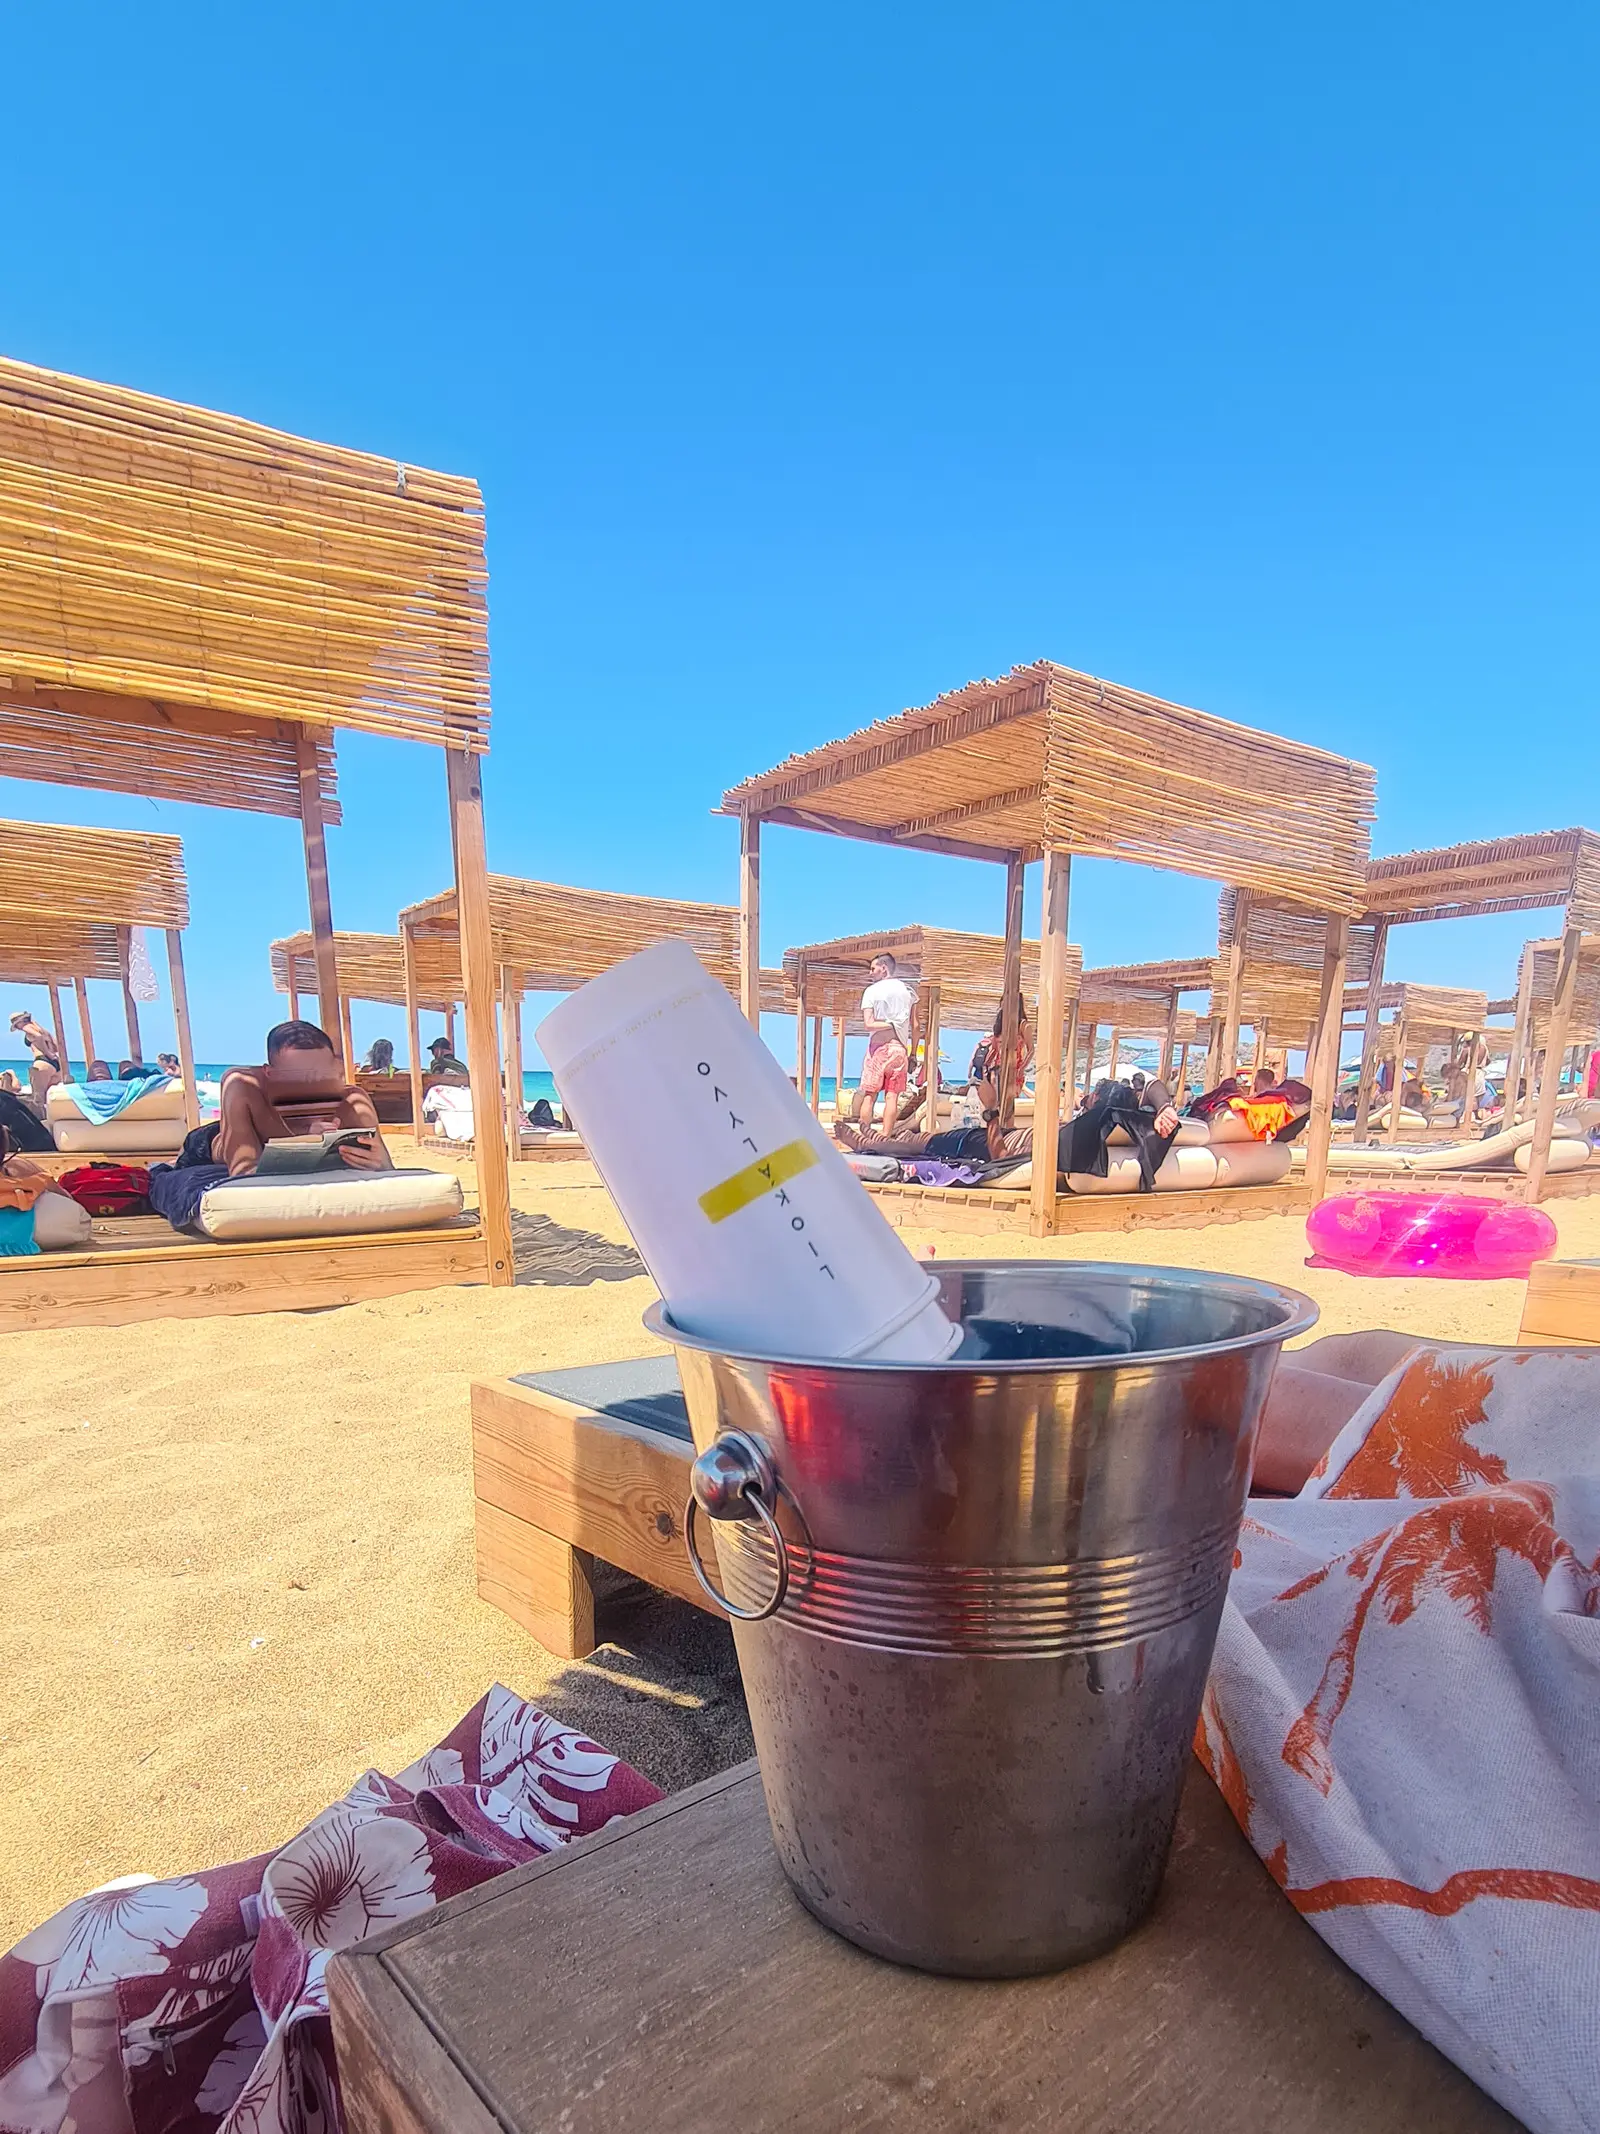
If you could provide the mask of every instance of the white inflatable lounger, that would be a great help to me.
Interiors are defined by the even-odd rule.
[[[426,1170],[397,1170],[363,1174],[346,1169],[298,1176],[249,1176],[223,1181],[204,1192],[196,1217],[197,1227],[212,1241],[231,1242],[368,1234],[433,1227],[459,1217],[463,1204],[460,1181],[450,1174]]]
[[[1525,1171],[1534,1130],[1533,1121],[1526,1121],[1481,1140],[1435,1144],[1386,1145],[1334,1143],[1329,1152],[1329,1173],[1347,1174],[1380,1171],[1397,1171],[1419,1175],[1436,1175],[1477,1168],[1510,1158],[1519,1170]],[[1584,1100],[1562,1108],[1556,1122],[1557,1139],[1553,1139],[1550,1169],[1575,1170],[1591,1159],[1588,1141],[1578,1138],[1600,1124],[1600,1101]],[[1564,1151],[1559,1163],[1554,1155],[1557,1146]]]
[[[60,1153],[113,1154],[135,1151],[157,1154],[174,1153],[181,1149],[187,1130],[184,1115],[184,1091],[176,1080],[156,1083],[108,1121],[99,1122],[79,1105],[77,1085],[65,1083],[53,1085],[45,1095],[45,1116]]]

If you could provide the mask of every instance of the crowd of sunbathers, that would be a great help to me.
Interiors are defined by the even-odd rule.
[[[981,1124],[972,1121],[941,1130],[919,1130],[914,1123],[928,1108],[929,1091],[938,1087],[937,1062],[926,1061],[920,1085],[913,1086],[912,1071],[918,1048],[919,1015],[915,990],[898,972],[895,958],[886,952],[875,958],[861,1004],[869,1042],[851,1116],[846,1116],[841,1096],[833,1132],[850,1151],[910,1162],[922,1160],[999,1172],[1032,1160],[1033,1127],[1007,1123],[1006,1115],[1022,1092],[1035,1047],[1025,1002],[1015,1003],[1016,1037],[1007,1061],[1002,1013],[996,1013],[990,1035],[980,1041],[969,1069],[968,1092],[982,1112]],[[1264,1066],[1243,1077],[1230,1076],[1182,1105],[1165,1081],[1134,1071],[1125,1079],[1103,1077],[1084,1093],[1073,1116],[1058,1127],[1057,1171],[1102,1169],[1106,1135],[1119,1125],[1158,1165],[1185,1115],[1203,1120],[1226,1108],[1244,1118],[1254,1138],[1288,1141],[1304,1130],[1312,1095],[1307,1085]],[[884,1105],[882,1128],[875,1130],[871,1121],[880,1094]]]

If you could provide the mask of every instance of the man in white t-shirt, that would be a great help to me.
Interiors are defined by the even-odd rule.
[[[898,1119],[901,1099],[907,1093],[917,1000],[914,989],[896,975],[896,960],[885,951],[872,960],[871,980],[862,997],[862,1013],[868,1029],[868,1046],[853,1115],[857,1124],[870,1123],[878,1092],[884,1096],[883,1133],[892,1134]]]

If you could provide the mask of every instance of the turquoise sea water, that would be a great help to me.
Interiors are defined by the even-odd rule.
[[[529,1070],[523,1076],[524,1101],[530,1105],[542,1097],[558,1103],[554,1079],[548,1070]],[[219,1081],[231,1063],[207,1062],[196,1062],[199,1079]],[[14,1058],[0,1061],[0,1068],[10,1068],[25,1086],[27,1081],[27,1060]],[[823,1100],[832,1101],[835,1091],[834,1077],[825,1075],[822,1079]],[[69,1061],[69,1071],[75,1079],[84,1079],[86,1066],[81,1060]],[[856,1087],[856,1079],[846,1075],[845,1086],[847,1091]]]

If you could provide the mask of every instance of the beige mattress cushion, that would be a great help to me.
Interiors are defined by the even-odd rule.
[[[69,1113],[50,1122],[56,1147],[60,1153],[115,1154],[138,1152],[156,1155],[173,1154],[181,1150],[187,1130],[181,1112],[176,1117],[150,1116],[136,1106],[106,1123],[96,1123]]]
[[[1568,1172],[1584,1167],[1590,1159],[1591,1149],[1588,1141],[1570,1138],[1553,1138],[1550,1145],[1547,1167],[1549,1173]],[[1532,1152],[1531,1142],[1515,1149],[1512,1155],[1513,1163],[1518,1171],[1526,1174],[1530,1168]]]
[[[155,1083],[113,1119],[95,1130],[103,1132],[126,1121],[182,1120],[184,1116],[184,1089],[178,1080]],[[47,1119],[53,1125],[63,1122],[95,1123],[77,1101],[78,1085],[63,1083],[52,1086],[46,1094],[45,1106]],[[159,1144],[143,1143],[138,1145],[155,1146]]]
[[[200,1203],[196,1223],[205,1235],[219,1242],[365,1234],[430,1227],[459,1217],[463,1206],[460,1181],[450,1174],[426,1170],[400,1170],[365,1174],[346,1169],[303,1177],[249,1177],[224,1181],[206,1191]]]
[[[1292,1167],[1292,1145],[1286,1143],[1251,1141],[1247,1143],[1230,1143],[1214,1148],[1218,1186],[1259,1185],[1277,1183],[1289,1174]]]
[[[1173,1145],[1154,1177],[1157,1192],[1202,1190],[1216,1182],[1217,1164],[1215,1152],[1205,1147]],[[1102,1178],[1086,1173],[1069,1173],[1068,1186],[1076,1194],[1130,1194],[1139,1191],[1140,1167],[1137,1155],[1108,1154],[1107,1176]]]

